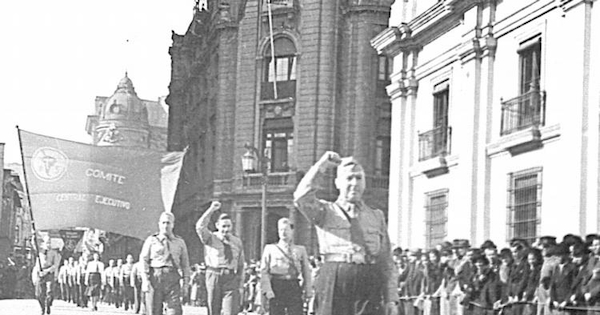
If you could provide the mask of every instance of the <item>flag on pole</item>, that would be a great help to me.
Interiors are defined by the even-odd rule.
[[[184,152],[160,152],[151,150],[120,147],[94,146],[50,137],[19,130],[25,171],[32,212],[37,229],[61,229],[73,227],[89,227],[108,231],[143,239],[155,230],[161,211],[171,211],[183,159]]]

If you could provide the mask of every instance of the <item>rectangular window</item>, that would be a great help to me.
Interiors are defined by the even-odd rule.
[[[419,134],[419,148],[420,146],[419,160],[425,160],[439,156],[444,156],[450,153],[450,144],[449,146],[450,130],[448,123],[449,99],[449,85],[448,81],[435,85],[433,96],[433,124],[432,129],[423,133]]]
[[[277,82],[290,81],[296,80],[296,56],[288,56],[286,57],[276,57],[274,64],[272,59],[269,60],[268,65],[268,71],[266,71],[267,76],[265,81],[270,82],[277,80]]]
[[[389,136],[381,136],[376,138],[375,162],[375,174],[379,176],[389,176],[390,154],[390,145],[391,141]]]
[[[521,43],[519,50],[518,50],[520,62],[520,94],[522,95],[533,90],[539,90],[539,83],[541,72],[541,37],[536,37],[532,39]]]
[[[448,217],[447,213],[448,201],[448,189],[443,189],[427,193],[426,192],[425,223],[426,232],[425,237],[428,248],[432,248],[436,245],[444,241],[447,236],[447,225]]]
[[[534,168],[514,173],[508,173],[508,200],[507,204],[508,226],[508,231],[507,235],[509,240],[513,238],[522,238],[532,242],[539,236],[541,201],[542,177],[542,168]]]
[[[389,57],[383,55],[379,55],[378,58],[378,80],[381,81],[389,81],[393,70],[393,59]]]
[[[270,165],[269,170],[272,172],[285,172],[289,171],[290,165],[290,160],[293,155],[293,122],[291,118],[279,118],[275,119],[266,119],[263,127],[264,141],[264,147],[267,153],[266,154],[270,161]]]

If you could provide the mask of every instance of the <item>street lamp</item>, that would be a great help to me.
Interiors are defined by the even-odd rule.
[[[261,201],[261,245],[260,252],[262,253],[266,245],[267,233],[267,198],[268,172],[268,167],[269,159],[265,155],[267,154],[258,155],[259,150],[247,143],[244,146],[246,151],[242,156],[242,168],[245,173],[255,173],[260,165],[262,190]]]

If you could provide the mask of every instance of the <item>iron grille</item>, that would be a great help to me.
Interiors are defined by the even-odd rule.
[[[527,240],[531,243],[538,237],[541,218],[541,200],[542,178],[542,168],[534,168],[515,173],[508,173],[508,189],[507,216],[508,214],[507,222],[508,228],[507,239],[520,238]]]
[[[502,103],[501,136],[506,135],[535,126],[543,126],[545,118],[545,91],[532,90],[531,91],[509,100]]]
[[[445,156],[450,154],[451,144],[451,137],[452,127],[439,127],[432,130],[419,134],[419,161],[430,159],[439,156]]]

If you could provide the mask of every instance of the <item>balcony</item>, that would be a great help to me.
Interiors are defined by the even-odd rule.
[[[279,81],[276,83],[277,87],[277,99],[291,98],[295,98],[296,90],[296,80],[290,81]],[[274,89],[273,82],[261,82],[261,100],[271,100],[275,99],[274,94]]]
[[[451,153],[451,141],[452,127],[442,126],[426,132],[419,134],[419,162],[416,168],[418,172],[424,174],[428,177],[432,177],[448,173],[448,165],[445,157]]]
[[[537,149],[542,147],[542,135],[540,128],[544,126],[545,122],[545,104],[546,92],[535,89],[507,101],[502,102],[502,106],[501,137],[496,146],[488,148],[488,152],[491,153],[501,150],[506,150],[512,155],[516,155],[533,150]]]
[[[272,188],[277,187],[285,189],[288,188],[294,188],[297,183],[297,177],[296,172],[274,172],[268,174],[268,186]],[[242,177],[242,187],[245,189],[260,189],[262,186],[262,173],[250,173],[246,174]]]
[[[432,130],[419,134],[419,161],[422,161],[434,158],[435,157],[442,156],[443,157],[450,154],[450,143],[452,128],[450,127],[439,127]]]
[[[507,135],[532,127],[539,127],[544,125],[545,115],[545,91],[533,90],[502,103],[501,137]]]
[[[294,5],[294,0],[271,0],[271,8],[273,11],[283,9],[293,9]],[[269,1],[270,0],[263,0],[262,11],[264,12],[262,13],[267,12],[268,8],[267,6]]]

